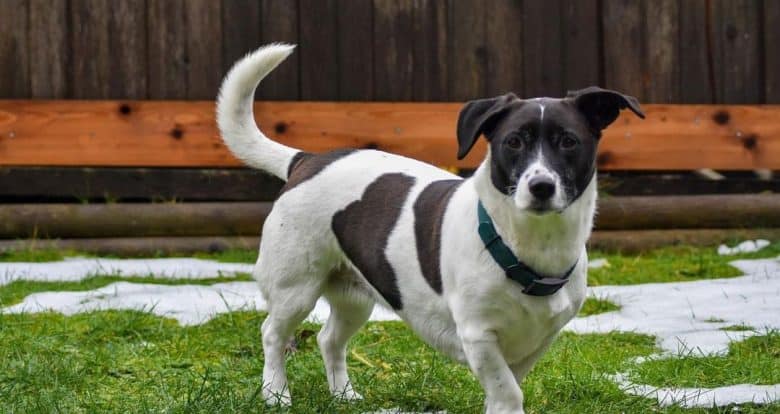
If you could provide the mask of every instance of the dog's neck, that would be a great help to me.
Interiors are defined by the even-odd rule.
[[[513,250],[520,260],[538,272],[550,276],[557,276],[566,272],[580,257],[591,232],[597,195],[595,174],[581,196],[561,212],[538,215],[520,210],[516,207],[512,198],[498,191],[490,180],[489,155],[477,170],[472,179],[476,193],[490,215],[499,234],[507,245]]]

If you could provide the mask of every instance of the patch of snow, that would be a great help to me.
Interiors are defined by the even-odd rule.
[[[702,355],[722,355],[728,352],[728,344],[733,341],[739,341],[759,333],[754,331],[725,331],[720,328],[740,324],[763,329],[780,329],[780,258],[736,261],[734,265],[744,272],[745,276],[735,278],[619,286],[601,286],[589,288],[588,293],[590,297],[605,298],[619,305],[620,310],[574,319],[565,328],[578,333],[607,333],[613,331],[628,331],[656,336],[663,351],[676,354],[693,352]]]
[[[159,316],[176,319],[181,325],[195,325],[204,323],[223,313],[244,310],[266,311],[266,304],[256,282],[233,282],[208,285],[169,285],[116,282],[91,291],[64,291],[35,293],[27,296],[21,303],[0,310],[9,314],[55,311],[67,315],[100,310],[130,310],[147,311]],[[325,300],[319,300],[307,320],[319,323],[325,322],[329,314],[329,306]],[[380,306],[376,306],[371,316],[372,320],[382,321],[399,319],[395,313]]]
[[[605,267],[609,267],[609,262],[604,258],[600,258],[598,259],[594,259],[589,261],[588,266],[588,268],[593,269]]]
[[[628,380],[626,374],[619,374],[611,376],[612,381],[617,383],[621,390],[629,394],[639,396],[656,399],[661,406],[677,405],[687,408],[703,408],[720,407],[735,404],[753,403],[760,404],[766,404],[780,400],[780,384],[768,385],[740,384],[714,388],[667,388],[663,387],[657,388],[649,385],[635,384]]]
[[[770,245],[770,241],[762,239],[757,240],[751,240],[745,241],[741,243],[734,247],[729,247],[724,244],[722,244],[718,247],[717,251],[719,255],[733,255],[741,253],[749,253],[758,251]]]
[[[728,344],[761,333],[757,331],[723,331],[726,326],[742,324],[767,330],[780,329],[780,257],[775,259],[743,260],[730,263],[746,274],[738,278],[622,286],[603,286],[589,288],[588,296],[601,298],[605,297],[621,306],[621,310],[575,319],[565,328],[578,333],[606,333],[612,331],[627,331],[654,335],[664,354],[635,359],[635,363],[661,358],[672,358],[679,355],[698,356],[728,354]],[[611,377],[622,390],[630,394],[656,399],[661,406],[677,404],[683,407],[709,407],[752,402],[760,404],[780,401],[780,384],[770,385],[743,384],[712,388],[666,388],[629,382],[626,372]]]
[[[94,275],[149,276],[157,278],[180,278],[201,279],[222,276],[233,276],[237,273],[251,273],[254,265],[250,264],[230,263],[223,263],[209,260],[186,258],[128,259],[80,258],[70,258],[63,261],[34,263],[28,262],[0,262],[0,287],[16,280],[41,281],[47,282],[64,281],[79,281]]]

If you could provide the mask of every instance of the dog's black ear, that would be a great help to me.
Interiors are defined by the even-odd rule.
[[[457,125],[458,150],[457,159],[462,159],[467,155],[481,134],[490,131],[502,114],[506,112],[511,102],[518,100],[517,96],[511,93],[493,98],[476,100],[467,102],[460,112]]]
[[[599,133],[618,118],[620,110],[628,108],[641,118],[645,117],[636,98],[628,95],[594,86],[576,91],[570,91],[567,96],[584,115],[595,132]]]

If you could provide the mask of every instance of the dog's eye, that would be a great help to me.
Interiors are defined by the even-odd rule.
[[[507,137],[504,142],[506,146],[512,149],[517,150],[522,149],[524,145],[523,140],[521,137],[515,134],[512,134]]]
[[[560,147],[563,149],[567,150],[575,148],[579,143],[579,142],[575,137],[570,134],[565,134],[561,137],[560,142]]]

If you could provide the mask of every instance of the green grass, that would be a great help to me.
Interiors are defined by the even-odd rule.
[[[583,306],[578,315],[580,317],[593,315],[619,310],[620,306],[617,305],[610,301],[606,299],[600,298],[596,298],[588,297],[584,303]]]
[[[40,262],[57,261],[62,260],[67,257],[98,257],[93,254],[68,250],[44,249],[28,249],[24,250],[10,250],[0,252],[0,262]],[[258,250],[238,249],[232,249],[219,252],[202,252],[191,255],[172,255],[155,254],[144,256],[152,258],[165,257],[193,257],[231,263],[255,263],[258,255]],[[102,255],[99,257],[110,258],[119,258],[122,256],[112,255]]]
[[[353,340],[347,362],[355,385],[366,400],[350,405],[329,398],[321,359],[312,334],[320,327],[306,323],[297,330],[298,350],[288,355],[287,362],[294,405],[290,411],[266,408],[258,397],[263,357],[258,328],[265,315],[253,312],[238,312],[222,315],[203,325],[185,328],[168,319],[133,311],[101,311],[66,317],[58,314],[0,315],[0,389],[0,412],[138,412],[226,412],[359,413],[384,408],[399,407],[405,410],[446,410],[451,413],[479,413],[485,395],[466,367],[453,363],[423,343],[402,323],[368,323]],[[523,384],[528,413],[714,413],[726,410],[684,410],[676,407],[658,408],[653,400],[625,395],[604,375],[622,371],[631,358],[656,353],[652,337],[636,334],[578,335],[563,333]],[[743,412],[774,413],[780,405],[743,407]],[[777,346],[772,344],[749,352],[764,352]],[[721,378],[729,381],[728,371],[721,371]]]
[[[255,280],[249,275],[240,273],[233,277],[217,277],[201,279],[167,278],[158,278],[146,276],[117,276],[99,275],[87,278],[77,282],[51,282],[18,280],[4,286],[0,287],[0,306],[9,306],[20,302],[28,295],[39,292],[54,291],[86,291],[100,288],[119,281],[129,281],[135,283],[147,283],[169,285],[195,284],[204,285],[237,281],[248,281]]]
[[[123,311],[105,311],[66,317],[56,314],[0,315],[0,353],[0,412],[94,411],[109,412],[125,411],[129,406],[141,411],[252,412],[269,412],[258,399],[262,354],[258,330],[263,314],[242,312],[223,315],[202,326],[180,327],[175,322],[139,312]],[[353,405],[334,401],[328,396],[322,363],[312,334],[317,327],[306,323],[297,332],[301,340],[297,351],[287,357],[291,388],[294,398],[293,413],[338,412],[361,412],[382,407],[399,407],[409,410],[448,410],[454,413],[479,412],[484,398],[480,387],[465,367],[453,363],[421,342],[402,323],[370,323],[355,339],[351,347],[349,364],[353,379],[367,400]],[[628,334],[581,336],[565,334],[526,384],[528,405],[540,411],[566,409],[570,412],[591,412],[601,402],[619,403],[650,408],[651,404],[641,399],[626,397],[607,380],[599,378],[600,373],[618,370],[623,359],[653,352],[652,338]],[[593,388],[580,387],[584,383],[597,383]],[[599,356],[610,349],[610,359]],[[572,399],[581,401],[570,407]]]
[[[298,350],[287,357],[294,405],[290,411],[265,407],[259,397],[262,357],[258,326],[265,315],[253,312],[236,312],[222,315],[203,325],[184,328],[172,320],[136,311],[105,311],[66,316],[54,313],[12,315],[0,313],[0,412],[167,412],[358,413],[396,406],[409,411],[446,410],[451,413],[481,413],[484,394],[469,371],[426,346],[402,323],[370,323],[352,340],[348,362],[356,388],[366,399],[354,405],[330,399],[321,359],[313,335],[320,327],[306,323],[297,330]],[[780,333],[775,332],[731,345],[729,356],[656,360],[637,365],[631,359],[656,353],[653,337],[626,333],[599,335],[562,334],[524,383],[527,413],[728,413],[732,408],[686,410],[678,407],[659,408],[654,400],[624,394],[606,375],[631,369],[633,382],[665,386],[719,386],[745,382],[763,384],[780,383]],[[657,250],[639,256],[592,254],[609,260],[610,267],[590,270],[590,284],[626,284],[737,276],[739,272],[727,263],[738,258],[771,257],[780,254],[780,244],[776,243],[756,254],[720,257],[711,249],[677,247]],[[203,284],[252,279],[244,275],[234,278],[215,278],[206,280],[137,278],[97,276],[78,282],[37,282],[19,281],[0,287],[0,305],[8,306],[37,291],[92,290],[117,281],[174,284]],[[28,251],[0,254],[0,261],[56,261],[75,252]],[[255,262],[257,251],[236,250],[195,256],[227,262]],[[590,315],[619,309],[606,298],[588,298],[580,315]],[[780,403],[767,406],[740,405],[740,413],[780,413]],[[747,330],[748,326],[730,326],[724,330]]]
[[[761,384],[780,384],[780,332],[772,331],[764,335],[752,337],[740,342],[730,343],[728,355],[711,357],[688,357],[654,360],[638,365],[633,371],[632,381],[658,386],[699,387],[712,387],[744,383]]]
[[[727,263],[739,259],[766,258],[780,256],[780,242],[776,242],[759,252],[729,256],[722,256],[718,255],[715,248],[705,248],[681,246],[657,249],[639,255],[607,254],[596,252],[591,254],[591,258],[606,258],[610,266],[589,270],[588,277],[588,282],[590,286],[607,285],[625,285],[647,283],[669,282],[731,277],[740,276],[741,272]]]

